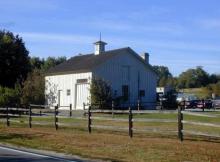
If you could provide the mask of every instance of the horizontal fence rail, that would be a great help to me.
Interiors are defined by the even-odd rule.
[[[186,125],[202,126],[207,127],[220,128],[220,123],[215,123],[186,120],[185,117],[186,115],[193,116],[198,116],[206,118],[219,118],[219,114],[207,114],[204,112],[190,112],[182,109],[185,109],[181,106],[176,110],[171,110],[167,111],[161,110],[133,110],[131,107],[127,110],[121,110],[111,109],[109,110],[95,109],[91,106],[88,106],[88,110],[84,109],[84,116],[81,117],[77,116],[72,116],[74,112],[72,109],[72,105],[60,106],[58,105],[54,106],[54,109],[48,109],[48,106],[44,105],[36,105],[30,104],[28,108],[16,108],[12,107],[0,108],[0,112],[1,122],[5,121],[8,127],[12,123],[18,123],[27,124],[31,128],[35,125],[42,125],[54,127],[57,131],[61,127],[82,127],[87,128],[89,133],[92,133],[92,129],[100,129],[127,132],[130,138],[134,137],[133,136],[134,132],[142,132],[166,134],[174,134],[178,135],[179,140],[182,141],[184,140],[184,134],[190,135],[207,136],[207,137],[220,138],[220,134],[213,134],[205,132],[201,132],[194,130],[193,131],[184,129],[185,124]],[[176,123],[178,129],[160,128],[150,128],[143,125],[140,123]],[[146,115],[145,118],[141,118],[138,114],[176,114],[176,119],[170,119],[150,118]],[[117,126],[105,124],[105,121],[116,122],[120,123]],[[69,114],[62,113],[62,107],[69,107]],[[73,122],[67,119],[74,119]],[[141,125],[134,125],[139,122]],[[80,123],[80,121],[84,121],[84,123]],[[81,120],[76,122],[74,120]],[[85,103],[83,107],[86,107]],[[123,117],[119,116],[123,114]],[[47,120],[49,121],[44,121],[44,119]],[[34,121],[39,120],[41,121]]]
[[[192,131],[186,130],[182,130],[183,133],[184,131],[184,133],[193,135],[204,136],[209,137],[220,138],[220,135],[216,134],[204,133],[205,132]]]
[[[204,114],[193,112],[181,111],[182,114],[190,115],[197,116],[206,117],[215,118],[219,116],[215,115],[212,115]]]
[[[157,122],[164,123],[162,122],[169,123],[177,123],[177,121],[176,120],[166,119],[149,119],[135,118],[137,119],[133,119],[132,121],[143,122]]]
[[[196,116],[210,118],[219,118],[219,115],[211,115],[202,113],[194,112],[183,111],[183,107],[179,107],[178,110],[178,136],[181,141],[183,141],[183,138],[184,134],[188,134],[193,135],[203,136],[215,138],[220,138],[220,134],[215,134],[207,133],[196,131],[186,130],[183,128],[185,124],[197,126],[212,127],[216,128],[220,128],[220,123],[212,123],[202,122],[196,121],[184,120],[184,115]]]
[[[220,128],[220,124],[214,124],[210,123],[198,122],[188,121],[182,120],[182,123],[187,124],[197,125],[204,126],[215,127]]]
[[[110,130],[120,130],[127,131],[128,129],[129,128],[115,126],[111,126],[101,125],[91,125],[92,128],[107,129]]]

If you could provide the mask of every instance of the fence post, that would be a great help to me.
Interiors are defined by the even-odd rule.
[[[57,125],[58,119],[57,117],[58,113],[58,103],[55,107],[54,116],[55,114],[54,118],[55,116],[55,128],[57,131],[58,127],[58,123]]]
[[[203,98],[202,103],[202,107],[204,113],[205,106],[205,102]]]
[[[85,103],[83,101],[83,109],[85,112]]]
[[[111,104],[112,112],[112,118],[114,118],[114,101],[112,99],[112,106]]]
[[[160,101],[160,109],[163,110],[163,103],[161,98]]]
[[[85,109],[86,104],[83,102],[83,111],[84,111],[83,115],[85,118],[86,115],[86,111],[85,113],[86,107]]]
[[[182,111],[183,110],[187,109],[186,108],[186,101],[184,98],[183,105]]]
[[[133,117],[131,107],[129,107],[129,135],[131,139],[133,136],[133,118],[132,120]]]
[[[182,106],[179,106],[178,111],[178,137],[181,142],[183,141],[183,125],[182,121],[183,119]]]
[[[42,107],[40,107],[40,116],[42,116]]]
[[[70,111],[69,116],[72,117],[72,104],[70,104]]]
[[[16,107],[17,114],[18,114],[20,118],[21,116],[21,110],[20,112],[18,107]]]
[[[138,99],[137,106],[138,112],[140,109],[140,100]]]
[[[31,114],[32,116],[31,105],[29,105],[29,128],[32,128],[32,122],[31,124],[32,118]]]
[[[88,111],[88,130],[90,134],[91,132],[91,106],[89,106]]]
[[[9,109],[7,105],[6,109],[7,113],[6,119],[7,121],[6,120],[7,126],[10,126],[9,115]]]

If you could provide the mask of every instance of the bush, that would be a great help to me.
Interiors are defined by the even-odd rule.
[[[44,92],[45,88],[45,84],[44,77],[41,71],[39,70],[34,70],[33,72],[29,73],[27,78],[23,83],[22,95],[21,99],[21,103],[26,106],[30,104],[44,104],[45,100],[45,96]]]
[[[111,90],[111,86],[106,82],[102,79],[100,79],[94,78],[96,79],[92,79],[91,87],[90,88],[91,100],[91,104],[99,104],[101,109],[102,108],[103,108],[107,106],[111,101],[112,97]]]
[[[215,84],[210,84],[207,86],[202,88],[203,92],[206,94],[205,98],[211,98],[213,92],[216,96],[220,96],[220,82],[219,82]]]
[[[21,92],[21,88],[17,83],[15,86],[15,89],[13,89],[5,87],[0,86],[0,105],[1,107],[10,106],[16,106],[14,107],[20,106],[20,100]]]

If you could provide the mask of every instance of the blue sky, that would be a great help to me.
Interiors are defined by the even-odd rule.
[[[99,34],[101,31],[103,40],[108,43],[107,50],[129,46],[138,53],[146,52],[150,52],[150,63],[153,65],[163,65],[168,66],[171,72],[176,75],[189,68],[201,66],[210,73],[220,73],[220,0],[183,0],[185,1],[172,0],[83,0],[0,0],[0,29],[6,29],[20,35],[24,40],[31,56],[45,57],[52,56],[65,56],[68,58],[81,53],[85,54],[93,52],[93,42],[99,39]]]

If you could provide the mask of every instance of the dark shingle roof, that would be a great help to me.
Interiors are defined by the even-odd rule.
[[[53,75],[60,74],[73,73],[88,72],[90,71],[97,66],[113,57],[129,52],[129,53],[133,53],[138,59],[151,69],[153,68],[149,65],[145,64],[142,58],[137,54],[129,47],[125,47],[127,48],[123,48],[112,50],[106,51],[101,54],[97,55],[93,54],[81,55],[76,56],[71,58],[65,62],[62,63],[56,66],[51,68],[47,71],[46,75]]]
[[[120,55],[124,53],[128,50],[129,50],[129,47],[125,47],[127,48],[122,48],[114,50],[107,51],[101,54],[97,55],[93,54],[81,55],[76,56],[71,58],[65,62],[58,65],[49,69],[46,74],[47,75],[58,73],[73,72],[79,73],[80,72],[86,72],[90,71],[95,67],[115,56],[118,55]]]

